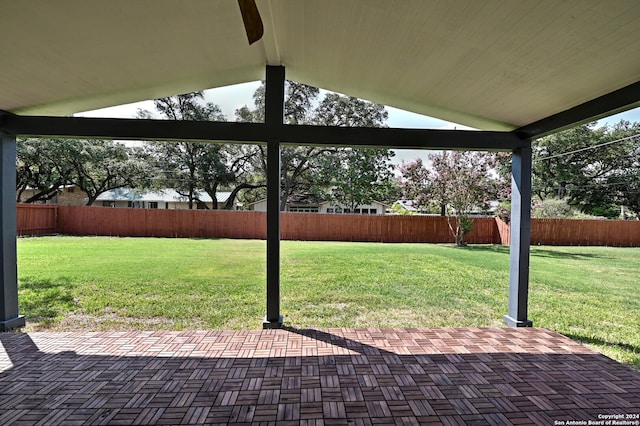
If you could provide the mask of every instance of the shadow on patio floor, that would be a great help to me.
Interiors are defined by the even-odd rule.
[[[598,414],[634,414],[640,406],[640,374],[560,335],[544,329],[472,328],[448,329],[335,329],[323,330],[289,328],[280,330],[228,331],[59,333],[0,333],[0,382],[0,424],[200,424],[277,422],[281,424],[371,424],[378,423],[411,424],[439,423],[450,424],[552,424],[556,420],[598,420]]]

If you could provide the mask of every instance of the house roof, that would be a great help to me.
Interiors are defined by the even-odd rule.
[[[306,205],[304,206],[314,205],[316,206],[322,203],[322,201],[318,196],[311,194],[290,194],[287,199],[287,205],[301,206]],[[263,198],[248,204],[250,206],[266,202],[267,198]]]
[[[391,206],[389,206],[389,205],[379,201],[374,200],[369,203],[361,204],[363,205],[359,205],[356,207],[361,207],[364,205],[376,205],[381,206],[386,208]],[[319,203],[319,205],[331,205],[338,206],[341,204],[334,201],[324,201]]]
[[[187,197],[180,195],[175,189],[163,189],[155,191],[143,191],[127,188],[117,188],[106,192],[97,197],[97,201],[133,201],[156,202],[188,202]],[[229,192],[216,192],[217,201],[220,203],[226,202],[231,193]],[[200,191],[196,194],[200,200],[206,203],[212,202],[212,198],[204,191]]]
[[[407,211],[417,212],[418,210],[417,206],[419,201],[415,200],[408,200],[400,199],[395,202],[395,204],[397,204]]]
[[[333,204],[338,205],[335,201],[328,200],[322,201],[316,197],[312,196],[302,196],[294,194],[288,198],[287,205],[300,207],[303,206],[317,206],[329,204]],[[253,206],[260,203],[265,203],[267,200],[264,198],[248,204],[248,206]],[[375,200],[370,204],[376,204],[385,207],[390,207],[386,204]]]
[[[257,0],[266,32],[261,41],[249,46],[236,0],[191,0],[183,3],[170,0],[117,0],[88,2],[80,0],[34,0],[27,2],[5,2],[0,19],[0,53],[3,65],[0,75],[0,110],[29,114],[60,115],[197,90],[263,79],[265,65],[284,65],[289,79],[486,130],[513,130],[629,86],[635,87],[631,98],[615,104],[610,111],[637,106],[640,77],[640,8],[635,0],[591,0],[537,1],[467,0],[391,2],[387,0]]]

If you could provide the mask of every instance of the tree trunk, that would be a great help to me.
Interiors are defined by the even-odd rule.
[[[288,185],[285,184],[285,188],[281,189],[280,200],[280,204],[279,211],[283,212],[286,210],[286,206],[288,198],[290,194],[289,193],[291,189]]]
[[[98,195],[94,195],[96,196],[89,196],[88,199],[86,206],[92,206],[93,204],[96,200]]]
[[[228,198],[223,208],[226,210],[232,210],[234,203],[235,199],[240,191],[244,189],[256,189],[262,187],[266,187],[266,184],[253,185],[246,183],[242,183],[234,188]]]
[[[197,209],[208,210],[209,210],[209,206],[204,202],[198,199],[196,201]]]
[[[467,245],[465,239],[465,235],[462,231],[461,218],[455,215],[455,226],[451,223],[452,216],[447,216],[447,223],[450,230],[454,238],[455,244],[459,247],[463,247]]]
[[[214,210],[218,210],[217,193],[218,183],[215,183],[213,186],[209,185],[205,185],[205,191],[212,199],[212,205],[211,209]],[[206,203],[204,203],[205,205],[206,207]]]
[[[33,195],[33,196],[24,201],[24,203],[33,203],[37,201],[48,201],[54,198],[57,194],[58,192],[58,188],[46,191],[42,191]]]

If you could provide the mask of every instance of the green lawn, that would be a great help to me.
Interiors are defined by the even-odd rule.
[[[80,237],[44,237],[18,240],[20,310],[27,318],[28,330],[183,329],[214,328],[259,329],[265,312],[265,241],[227,240]],[[462,249],[447,245],[316,242],[283,241],[282,247],[281,309],[287,325],[297,327],[408,327],[503,326],[502,317],[506,312],[509,256],[507,246],[473,246]],[[640,249],[593,247],[532,247],[529,316],[535,326],[549,328],[586,343],[619,361],[640,366]]]

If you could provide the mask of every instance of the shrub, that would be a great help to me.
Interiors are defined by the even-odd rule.
[[[532,207],[532,217],[537,218],[568,218],[574,216],[573,210],[566,199],[556,199],[550,198],[535,203]]]

